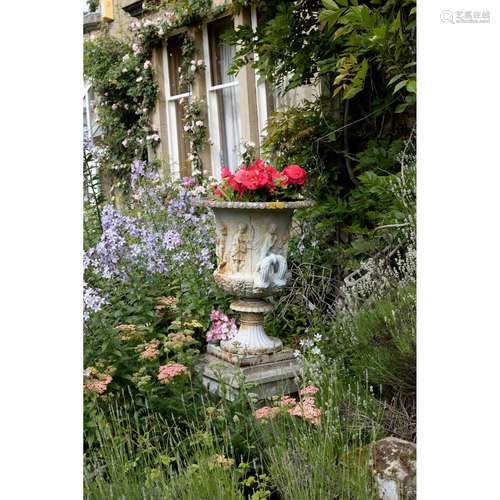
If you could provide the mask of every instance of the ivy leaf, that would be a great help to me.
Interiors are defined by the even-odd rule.
[[[393,94],[394,94],[402,88],[408,83],[408,80],[403,80],[397,84],[394,89]]]

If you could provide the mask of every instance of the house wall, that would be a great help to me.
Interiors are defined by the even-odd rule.
[[[165,80],[168,76],[165,71],[165,53],[162,46],[154,49],[152,56],[152,65],[158,82],[159,92],[159,97],[151,116],[152,125],[158,130],[161,140],[158,146],[153,150],[147,151],[150,159],[157,158],[161,163],[160,174],[166,178],[171,175],[170,163],[171,153],[169,149],[167,103]],[[247,66],[242,68],[237,76],[239,92],[239,107],[241,140],[252,141],[259,151],[261,138],[259,128],[259,119],[262,123],[262,113],[258,114],[258,94],[254,68]],[[99,29],[86,34],[85,37],[92,37],[99,33],[106,33],[120,38],[131,40],[132,36],[128,28],[130,23],[134,18],[124,11],[123,7],[133,4],[135,0],[101,0],[113,2],[113,20],[109,22],[103,21]],[[318,89],[311,86],[304,86],[288,93],[284,96],[275,96],[276,111],[282,111],[299,104],[308,99],[314,99],[319,93]],[[207,80],[206,71],[196,71],[191,91],[192,95],[208,103]],[[203,30],[199,28],[187,28],[195,41],[196,53],[196,59],[208,60],[210,56],[206,51],[206,44],[203,39]],[[201,155],[205,175],[213,175],[217,170],[213,164],[212,146],[207,143]],[[250,8],[246,8],[232,18],[235,25],[252,24],[252,16]],[[213,0],[213,7],[229,4],[229,0]],[[209,126],[208,137],[211,133],[208,113],[204,113],[203,122]],[[260,98],[261,106],[265,99]],[[254,13],[254,24],[256,18]],[[155,13],[149,16],[154,17]]]

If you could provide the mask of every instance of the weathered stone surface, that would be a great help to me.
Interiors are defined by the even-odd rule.
[[[248,392],[256,395],[257,399],[266,399],[274,395],[289,394],[298,390],[298,380],[302,374],[300,363],[294,358],[291,350],[287,349],[276,354],[253,356],[243,356],[241,360],[244,364],[236,362],[234,358],[229,358],[224,351],[218,350],[219,357],[209,353],[204,356],[200,367],[203,371],[203,385],[211,392],[229,400],[234,400],[238,395],[243,384],[247,387]]]
[[[235,365],[244,366],[248,366],[267,363],[272,363],[287,360],[294,359],[293,350],[289,348],[285,348],[272,354],[234,354],[221,349],[221,347],[213,344],[207,344],[207,353]]]
[[[371,452],[371,464],[377,483],[379,494],[379,498],[383,500],[412,500],[416,499],[416,444],[394,437],[388,437],[375,442],[370,446]]]

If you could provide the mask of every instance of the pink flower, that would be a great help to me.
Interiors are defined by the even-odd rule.
[[[302,396],[309,394],[314,394],[318,392],[319,390],[320,389],[314,386],[307,386],[301,390],[299,394]]]
[[[297,403],[296,399],[288,396],[284,396],[281,400],[279,404],[283,407],[284,406],[296,405]]]
[[[158,357],[160,353],[158,349],[160,344],[159,340],[156,339],[146,344],[145,349],[141,353],[139,357],[140,360],[148,360],[155,359]]]
[[[91,376],[84,384],[84,389],[89,392],[93,392],[94,394],[101,395],[107,390],[107,387],[112,380],[112,378],[109,374],[99,373],[96,369],[92,368],[87,370]]]
[[[212,310],[210,317],[212,324],[209,330],[206,335],[207,341],[208,342],[218,341],[223,340],[227,340],[234,336],[237,332],[237,327],[234,319],[229,319],[225,314],[220,311],[216,310]]]
[[[181,364],[176,363],[172,363],[166,365],[160,366],[159,372],[157,377],[161,384],[168,384],[172,379],[181,374],[187,373],[188,370],[186,366]]]
[[[315,425],[320,425],[321,410],[315,406],[315,399],[312,397],[306,397],[303,401],[292,408],[288,410],[289,414],[295,416],[301,417]]]
[[[183,188],[184,187],[191,187],[194,183],[195,181],[190,177],[184,177],[182,181]]]
[[[276,416],[279,411],[279,407],[271,407],[265,406],[255,411],[254,415],[256,419],[263,419],[272,418]]]
[[[118,104],[114,103],[112,105],[112,109],[114,110],[118,109],[119,105],[118,107]]]

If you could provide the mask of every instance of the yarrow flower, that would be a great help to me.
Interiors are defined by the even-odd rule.
[[[308,386],[300,390],[299,394],[302,396],[310,394],[314,394],[318,392],[320,390],[318,387],[314,386]]]
[[[254,414],[256,419],[260,420],[261,419],[269,419],[273,418],[279,413],[280,409],[279,407],[271,407],[265,406],[261,408],[257,410],[256,410]]]
[[[159,349],[160,341],[156,339],[155,339],[148,343],[144,346],[144,350],[140,353],[139,358],[141,360],[150,360],[155,359],[159,356],[160,352]]]
[[[100,372],[93,367],[90,367],[85,370],[85,375],[87,379],[84,385],[84,390],[98,395],[101,395],[105,393],[109,384],[113,380],[110,374]]]
[[[227,340],[233,337],[237,332],[237,327],[234,319],[229,319],[225,314],[220,311],[214,309],[211,313],[210,317],[212,324],[206,335],[207,342],[212,342],[216,341]]]
[[[196,341],[191,335],[185,333],[179,332],[174,332],[167,335],[168,340],[165,343],[165,347],[173,350],[177,350],[181,349],[185,346]]]
[[[177,306],[177,301],[176,297],[170,296],[164,296],[159,298],[157,304],[155,305],[155,309],[157,313],[164,314],[165,310],[175,310]]]
[[[166,365],[160,366],[159,372],[157,377],[161,384],[167,384],[177,376],[188,372],[187,366],[177,363],[172,363]]]

